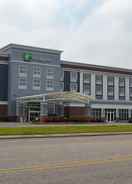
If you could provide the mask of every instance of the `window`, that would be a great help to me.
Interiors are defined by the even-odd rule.
[[[114,86],[114,77],[112,76],[108,76],[107,78],[107,82],[108,86]]]
[[[52,90],[50,91],[54,90],[54,81],[52,80],[46,80],[46,90]]]
[[[96,84],[102,84],[103,82],[103,76],[101,75],[96,75]]]
[[[96,91],[96,99],[97,99],[101,100],[103,97],[103,76],[101,75],[96,75],[95,81],[96,85],[95,91],[96,89],[95,93]]]
[[[60,88],[60,91],[64,91],[64,82],[60,82],[59,84]]]
[[[70,74],[70,81],[73,82],[77,82],[77,72],[76,71],[72,71]]]
[[[55,115],[56,113],[55,104],[48,103],[48,115],[50,116],[51,115]]]
[[[91,74],[87,73],[83,73],[83,79],[84,83],[91,83]]]
[[[129,80],[129,97],[131,101],[132,99],[132,77],[130,77]]]
[[[114,100],[114,77],[112,76],[108,76],[107,79],[107,96],[108,100]]]
[[[48,68],[47,71],[47,79],[53,79],[54,77],[54,69],[52,68]]]
[[[129,86],[132,87],[132,77],[130,77],[129,80]]]
[[[41,69],[39,65],[33,65],[33,76],[39,76],[40,78],[41,73]]]
[[[27,65],[23,64],[19,64],[18,67],[18,75],[21,76],[26,76],[27,74]]]
[[[18,67],[18,89],[27,89],[27,65],[25,64],[19,64]]]
[[[95,119],[93,120],[100,121],[101,121],[101,109],[92,109],[92,117]]]
[[[70,91],[77,92],[77,83],[72,82],[71,84],[70,82]]]
[[[84,95],[91,95],[91,74],[89,73],[83,73],[83,91]]]
[[[20,77],[18,81],[18,88],[21,89],[27,89],[27,79],[24,77]]]
[[[40,90],[40,78],[33,78],[33,89],[36,90]]]
[[[119,120],[128,120],[128,109],[119,109]]]
[[[125,78],[123,77],[119,77],[119,99],[121,100],[125,100]]]
[[[91,84],[87,83],[84,83],[83,85],[83,89],[84,95],[91,95]]]

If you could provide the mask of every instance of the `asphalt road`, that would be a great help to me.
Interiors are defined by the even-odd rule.
[[[66,138],[44,139],[34,139],[12,140],[0,140],[0,184],[75,184],[73,183],[80,184],[132,184],[132,135],[124,135],[122,136],[107,136]]]

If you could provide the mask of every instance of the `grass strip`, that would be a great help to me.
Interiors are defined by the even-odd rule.
[[[83,125],[77,126],[63,126],[59,125],[61,126],[55,126],[37,127],[18,127],[4,128],[0,128],[0,136],[9,135],[41,135],[56,134],[60,134],[83,133],[104,133],[125,132],[132,132],[132,125],[107,125],[87,126]]]

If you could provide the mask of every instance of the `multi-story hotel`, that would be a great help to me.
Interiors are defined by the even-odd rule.
[[[0,81],[1,85],[0,90],[0,119],[2,120],[7,119],[13,121],[22,118],[26,121],[31,120],[33,117],[38,116],[42,117],[52,115],[63,115],[67,114],[80,115],[88,115],[97,120],[114,121],[127,121],[132,119],[132,70],[130,69],[102,66],[65,61],[61,60],[61,55],[62,51],[56,50],[33,47],[13,44],[10,44],[0,49]]]

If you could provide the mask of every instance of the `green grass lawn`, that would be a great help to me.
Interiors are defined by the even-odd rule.
[[[59,134],[76,133],[101,133],[123,132],[132,132],[132,125],[107,125],[87,126],[83,125],[75,126],[63,126],[59,125],[61,126],[55,126],[37,127],[22,127],[4,128],[0,128],[0,136],[5,135],[36,135],[34,134],[40,135],[55,134]]]

